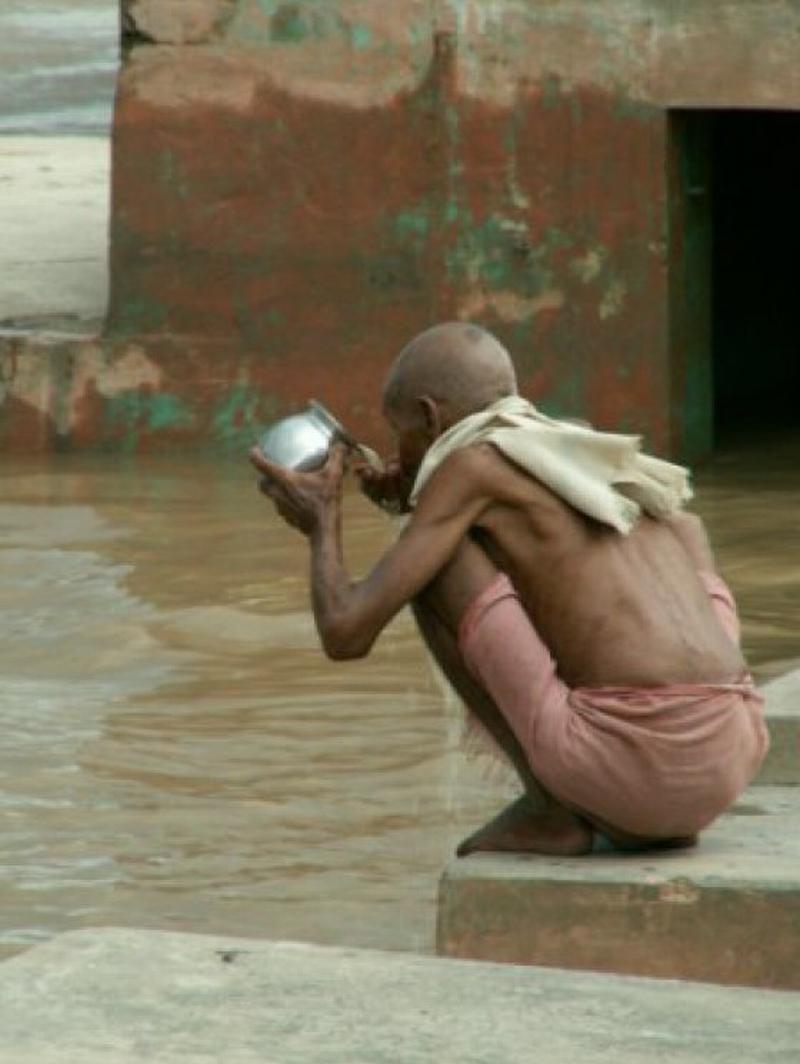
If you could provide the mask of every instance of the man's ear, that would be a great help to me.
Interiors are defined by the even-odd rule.
[[[435,400],[426,395],[418,397],[418,402],[421,408],[424,422],[426,429],[432,438],[434,439],[441,435],[443,428],[441,413],[438,405]]]

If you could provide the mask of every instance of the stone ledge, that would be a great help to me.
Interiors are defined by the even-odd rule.
[[[477,855],[450,863],[439,886],[438,951],[446,956],[503,962],[564,967],[762,987],[800,988],[800,789],[757,786],[702,837],[697,850],[639,855],[595,854],[588,857],[560,859],[518,855]]]
[[[428,1064],[454,1062],[489,1064],[636,1064],[658,1058],[677,1064],[728,1064],[733,1057],[755,1064],[796,1061],[798,997],[789,993],[675,983],[668,985],[645,979],[454,961],[432,957],[173,933],[111,929],[70,933],[0,965],[0,1059],[18,1064],[128,1064],[141,1061],[243,1064]]]
[[[758,776],[758,783],[783,784],[800,784],[800,670],[794,670],[762,686],[761,690],[766,700],[766,717],[771,739],[771,748]]]

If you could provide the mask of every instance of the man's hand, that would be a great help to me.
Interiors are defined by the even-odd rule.
[[[387,461],[382,471],[366,463],[354,468],[354,472],[359,479],[362,492],[374,503],[388,512],[397,514],[408,512],[408,498],[413,485],[410,480],[402,471],[399,461],[394,457]]]
[[[273,502],[277,511],[286,522],[309,537],[319,525],[322,517],[328,508],[339,503],[341,498],[342,482],[346,468],[347,447],[340,443],[334,445],[324,466],[312,472],[301,472],[289,470],[266,459],[258,447],[253,447],[249,454],[251,463],[262,475],[258,489]]]

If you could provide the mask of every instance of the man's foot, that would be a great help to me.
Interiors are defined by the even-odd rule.
[[[462,857],[475,852],[509,852],[532,853],[554,856],[569,856],[589,853],[592,849],[593,831],[585,822],[562,806],[554,804],[542,809],[536,809],[527,795],[523,795],[483,827],[464,840],[457,848],[457,856]]]
[[[595,827],[599,834],[605,838],[613,849],[627,853],[641,853],[653,851],[666,851],[691,848],[697,846],[699,836],[695,835],[666,838],[644,838],[628,835],[595,823]]]
[[[698,834],[686,836],[679,836],[670,838],[654,840],[651,844],[651,848],[659,850],[667,850],[693,848],[698,845]]]

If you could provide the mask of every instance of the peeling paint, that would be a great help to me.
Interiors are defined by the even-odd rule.
[[[130,390],[149,389],[155,394],[162,385],[163,372],[159,366],[149,358],[139,346],[131,345],[120,358],[109,361],[105,358],[99,347],[92,347],[87,350],[86,356],[79,361],[74,376],[74,387],[79,391],[86,382],[91,381],[98,392],[106,397],[114,397]]]
[[[570,268],[573,273],[583,284],[588,284],[597,279],[608,260],[608,250],[603,247],[591,247],[584,254],[573,259],[570,263]]]
[[[121,76],[122,86],[144,103],[160,108],[178,110],[188,107],[218,107],[236,113],[247,114],[252,108],[261,78],[259,70],[251,60],[242,59],[234,63],[230,58],[196,48],[191,49],[191,60],[178,63],[172,49],[164,46],[157,49],[136,49]]]
[[[137,0],[130,2],[123,1],[123,17],[128,16],[128,24],[142,39],[151,43],[172,44],[192,44],[211,39],[216,31],[220,28],[231,11],[230,0],[183,0],[179,3],[165,3],[161,0]]]
[[[611,281],[604,293],[601,301],[598,307],[598,315],[601,320],[605,320],[619,314],[625,305],[628,293],[628,287],[624,281],[617,279]]]
[[[287,3],[280,0],[239,0],[234,15],[226,29],[225,39],[238,61],[249,65],[260,81],[303,98],[315,99],[360,109],[388,103],[399,93],[417,88],[424,78],[431,59],[433,40],[432,14],[429,0],[400,0],[390,6],[358,0],[306,0],[302,3]]]
[[[149,298],[134,298],[126,301],[114,323],[116,331],[120,333],[141,334],[151,332],[156,332],[164,326],[167,320],[168,310],[166,305]]]
[[[431,219],[428,213],[423,209],[417,210],[410,209],[399,212],[394,219],[393,228],[396,236],[401,239],[406,236],[419,237],[423,238],[428,236],[431,226]]]
[[[253,443],[262,429],[277,416],[276,404],[267,400],[247,381],[238,381],[217,405],[213,413],[212,420],[214,435],[226,448],[243,448]]]
[[[473,292],[463,298],[457,309],[457,317],[462,320],[484,319],[493,317],[507,323],[518,323],[526,321],[545,311],[560,311],[565,303],[564,293],[556,288],[534,297],[524,297],[512,292],[499,292],[487,291]]]
[[[301,5],[294,3],[282,3],[276,7],[265,0],[259,0],[259,6],[269,17],[269,34],[270,40],[281,43],[301,44],[312,34],[313,30],[310,21],[313,17],[303,11]]]
[[[365,25],[353,25],[350,30],[350,36],[353,47],[359,50],[363,50],[369,48],[373,41],[373,36],[370,27]]]
[[[155,393],[138,390],[126,390],[110,396],[106,404],[104,413],[106,425],[112,433],[122,432],[121,450],[136,451],[139,432],[152,433],[167,429],[181,428],[191,425],[193,418],[192,413],[180,397],[165,392]]]

